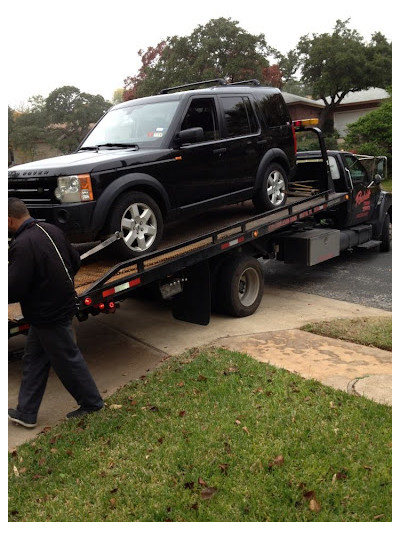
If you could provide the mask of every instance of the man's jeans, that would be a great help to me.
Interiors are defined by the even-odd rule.
[[[45,390],[48,378],[50,367],[52,367],[64,386],[80,406],[89,410],[96,410],[102,407],[104,403],[82,355],[74,339],[71,321],[46,326],[30,326],[23,361],[23,372],[19,394],[17,411],[35,421]]]

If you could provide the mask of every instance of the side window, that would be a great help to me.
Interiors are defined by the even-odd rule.
[[[369,182],[368,175],[366,170],[359,160],[354,157],[349,155],[344,155],[346,167],[349,171],[353,182]]]
[[[204,131],[205,140],[214,140],[220,138],[215,103],[214,98],[196,98],[193,99],[187,112],[182,122],[181,129],[182,130],[198,127],[202,127]]]
[[[248,97],[232,96],[227,97],[221,97],[222,110],[225,118],[226,133],[227,137],[233,137],[247,135],[257,132],[258,128],[257,120],[254,114],[254,112]]]
[[[333,180],[339,180],[340,178],[340,174],[338,166],[336,159],[332,156],[328,156],[328,160],[331,174]]]

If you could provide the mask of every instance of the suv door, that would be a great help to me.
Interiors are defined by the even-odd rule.
[[[354,155],[344,153],[342,157],[348,179],[352,188],[352,207],[348,217],[347,225],[351,225],[370,220],[373,214],[379,197],[380,189],[379,185],[372,184],[369,188],[372,179],[363,165]]]
[[[260,161],[265,150],[259,143],[260,126],[251,103],[249,96],[239,95],[228,95],[219,97],[221,112],[223,118],[222,133],[225,140],[224,166],[223,170],[224,174],[224,183],[226,183],[228,192],[235,192],[246,189],[250,191],[248,197],[252,196],[257,171]]]
[[[177,206],[186,206],[225,194],[226,186],[222,180],[225,148],[221,136],[215,99],[214,97],[192,97],[182,119],[179,131],[201,127],[205,133],[202,141],[180,146],[174,156],[182,158],[176,168],[175,179],[175,196]]]

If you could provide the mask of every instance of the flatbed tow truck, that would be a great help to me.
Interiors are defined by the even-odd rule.
[[[303,152],[298,155],[298,173],[290,186],[289,199],[285,206],[254,216],[254,210],[245,205],[221,208],[204,216],[191,227],[190,222],[170,228],[165,237],[163,248],[155,252],[116,264],[111,258],[94,259],[98,250],[120,237],[117,233],[106,242],[82,256],[85,262],[76,276],[75,283],[79,303],[76,316],[81,322],[91,315],[115,312],[121,302],[143,288],[156,288],[163,298],[171,301],[173,316],[177,319],[204,325],[209,323],[212,308],[236,317],[249,316],[255,312],[262,298],[264,282],[259,259],[266,258],[312,266],[337,256],[343,251],[355,247],[379,247],[383,251],[390,249],[391,229],[391,194],[383,192],[380,187],[381,176],[368,174],[351,153],[327,152],[321,132],[312,120],[293,122],[296,131],[313,131],[318,137],[321,149],[316,152]],[[8,334],[9,338],[28,331],[29,325],[22,316],[19,304],[9,304]]]

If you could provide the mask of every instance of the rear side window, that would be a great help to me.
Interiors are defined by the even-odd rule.
[[[285,103],[281,94],[279,93],[274,93],[270,95],[266,95],[260,100],[260,104],[264,118],[266,122],[267,127],[275,127],[285,125],[291,122],[291,119],[289,114]]]
[[[224,115],[226,131],[226,137],[234,137],[252,134],[258,132],[258,124],[252,107],[248,97],[234,96],[229,96],[221,98],[222,111]]]

